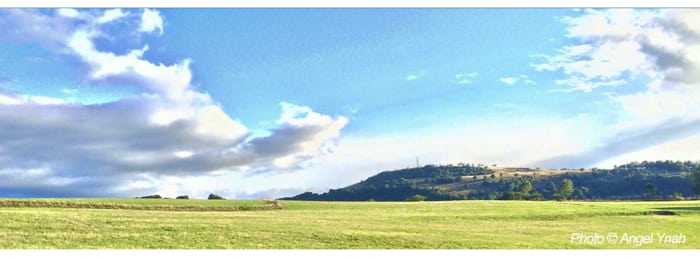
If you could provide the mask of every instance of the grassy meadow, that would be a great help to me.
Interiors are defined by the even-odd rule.
[[[647,248],[676,249],[700,248],[700,201],[659,202],[557,202],[489,201],[403,202],[329,202],[281,201],[281,208],[269,209],[270,202],[257,201],[159,200],[135,199],[0,199],[0,248],[9,249],[276,249],[416,248],[437,249],[533,249],[584,248],[643,249]],[[590,244],[571,242],[572,232],[587,235],[616,233],[621,239],[624,234],[639,236],[653,234],[684,235],[687,239],[681,244],[664,243],[655,236],[653,242],[638,246],[633,243],[614,243]],[[237,208],[228,210],[221,209],[226,207]]]

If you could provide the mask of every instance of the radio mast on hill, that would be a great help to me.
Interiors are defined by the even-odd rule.
[[[420,166],[419,161],[419,157],[416,157],[416,168],[419,168]]]

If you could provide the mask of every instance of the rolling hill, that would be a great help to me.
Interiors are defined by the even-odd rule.
[[[625,164],[609,169],[586,168],[572,169],[549,169],[487,166],[479,164],[433,165],[382,172],[362,181],[340,189],[332,189],[322,194],[308,192],[282,199],[295,200],[353,201],[403,201],[419,195],[428,200],[453,200],[476,199],[482,200],[501,199],[509,200],[514,199],[543,200],[556,199],[563,180],[568,179],[574,183],[570,198],[578,200],[678,200],[694,196],[688,178],[688,173],[699,166],[698,162],[682,161],[644,161]],[[529,182],[532,188],[527,192],[523,191],[525,181]]]

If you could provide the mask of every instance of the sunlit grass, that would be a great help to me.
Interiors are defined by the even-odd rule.
[[[0,247],[7,248],[222,248],[495,248],[700,248],[700,201],[668,202],[551,202],[495,201],[403,202],[324,202],[282,201],[283,209],[268,210],[214,211],[167,211],[142,209],[30,208],[0,207]],[[684,234],[688,238],[684,244],[665,244],[658,242],[641,246],[630,244],[581,244],[571,242],[571,234],[580,232],[588,235],[614,233],[636,235],[653,233]],[[261,201],[152,200],[136,199],[60,199],[55,201],[95,204],[119,204],[137,206],[233,206],[265,204]],[[676,215],[656,215],[650,211],[667,211]]]

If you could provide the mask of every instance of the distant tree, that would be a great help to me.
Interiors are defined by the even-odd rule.
[[[145,199],[162,199],[162,196],[161,196],[157,194],[155,195],[149,195],[140,197],[138,198]]]
[[[696,196],[700,196],[700,166],[698,166],[690,173],[689,178],[690,182],[693,191]]]
[[[528,200],[540,201],[545,199],[544,198],[542,194],[536,191],[533,194],[529,195]]]
[[[491,174],[490,177],[490,179],[495,179],[496,178],[494,174]]]
[[[190,198],[186,195],[182,195],[184,196],[177,196],[176,199],[188,199]]]
[[[561,201],[565,199],[560,193],[555,193],[553,196],[554,199],[558,201]]]
[[[216,194],[211,193],[208,197],[208,200],[225,200],[224,198]]]
[[[511,191],[511,192],[515,190],[516,186],[514,182],[510,182],[510,184],[509,182],[506,188],[508,188],[505,190],[510,191]]]
[[[568,179],[563,179],[559,187],[559,191],[558,193],[564,201],[570,198],[573,193],[574,189],[574,186],[572,181]]]
[[[529,193],[532,189],[533,188],[531,182],[529,181],[523,181],[519,187],[520,189],[521,197],[527,197]]]
[[[673,196],[673,200],[684,200],[683,194],[682,193],[677,191],[678,192],[675,192]]]
[[[550,181],[546,184],[545,190],[549,192],[554,193],[558,192],[558,188],[556,184],[554,182]]]
[[[655,196],[657,191],[657,187],[655,184],[651,183],[647,183],[644,187],[644,192],[645,196],[649,199],[653,199]]]
[[[583,188],[574,188],[574,193],[572,197],[575,199],[584,199],[586,198],[583,190],[581,189]]]
[[[425,201],[426,197],[422,195],[417,194],[413,196],[405,200],[408,201]]]
[[[500,198],[502,200],[515,200],[520,199],[520,197],[519,193],[515,193],[511,191],[506,191],[508,192],[503,192]]]

